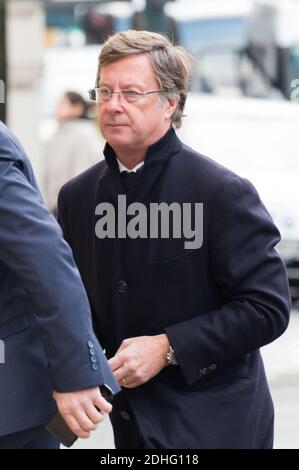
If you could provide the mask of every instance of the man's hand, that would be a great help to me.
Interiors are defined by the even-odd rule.
[[[86,438],[90,437],[90,432],[96,429],[98,424],[104,419],[104,413],[110,413],[112,409],[112,405],[105,400],[101,394],[99,388],[89,389],[67,393],[62,393],[54,392],[53,396],[56,401],[58,409],[67,424],[74,434],[81,438]]]
[[[108,361],[118,383],[123,387],[130,388],[134,388],[148,381],[157,374],[167,365],[166,356],[170,346],[168,338],[166,334],[152,336],[144,336],[126,339],[122,343],[115,356]]]

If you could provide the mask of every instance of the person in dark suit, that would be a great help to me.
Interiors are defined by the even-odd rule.
[[[20,144],[4,124],[0,122],[0,334],[3,356],[0,360],[0,449],[17,448],[59,448],[59,442],[43,427],[57,411],[57,407],[74,433],[81,437],[88,437],[90,433],[103,418],[101,412],[111,412],[111,406],[101,395],[98,386],[107,385],[114,394],[120,390],[93,330],[88,300],[70,248],[64,240],[59,226],[43,204],[30,164]]]
[[[59,220],[66,239],[71,246],[90,300],[98,337],[106,349],[107,357],[122,390],[116,397],[111,419],[116,448],[188,449],[223,448],[272,448],[274,410],[259,348],[280,336],[288,326],[290,306],[288,283],[283,263],[274,248],[281,237],[252,184],[210,159],[197,153],[179,140],[173,128],[180,126],[188,90],[190,61],[182,48],[172,45],[168,39],[156,33],[130,30],[111,36],[101,49],[96,86],[89,94],[98,104],[100,130],[107,141],[104,151],[105,159],[66,184],[59,193]],[[157,225],[157,207],[161,216]],[[167,211],[173,216],[167,220]]]

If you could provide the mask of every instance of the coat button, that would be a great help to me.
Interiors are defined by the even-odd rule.
[[[93,348],[94,347],[94,343],[93,342],[89,340],[88,343],[87,342],[89,348]]]
[[[97,362],[97,358],[95,356],[91,356],[91,358],[90,358],[92,363],[96,363]]]
[[[95,363],[92,364],[92,369],[95,371],[99,370],[98,369],[98,365]]]
[[[128,283],[126,281],[122,280],[121,279],[118,283],[118,287],[117,289],[119,293],[123,293],[127,291],[128,287]]]
[[[94,348],[91,348],[89,351],[90,355],[93,356],[97,353],[96,352]]]
[[[130,420],[131,418],[130,414],[126,411],[124,410],[123,409],[120,413],[121,417],[126,420]]]

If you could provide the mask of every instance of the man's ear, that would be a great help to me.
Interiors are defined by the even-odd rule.
[[[173,115],[177,107],[181,97],[177,96],[173,98],[168,98],[165,107],[165,113],[167,118],[171,118]]]

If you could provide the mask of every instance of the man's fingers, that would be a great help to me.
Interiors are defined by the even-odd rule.
[[[90,433],[83,430],[74,416],[67,414],[69,415],[64,415],[63,417],[66,423],[73,433],[79,437],[79,438],[86,439],[90,437]]]
[[[138,342],[140,338],[141,337],[135,338],[137,337],[131,337],[133,338],[128,338],[122,341],[122,342],[120,346],[115,355],[116,356],[130,345],[135,343],[137,339]]]
[[[135,381],[137,380],[129,381],[130,380],[125,379],[125,380],[126,383],[124,385],[122,381],[122,386],[124,386],[124,387],[129,389],[136,388],[138,386],[142,385],[143,382]]]
[[[96,425],[97,425],[103,421],[104,417],[104,413],[98,410],[95,406],[91,404],[87,404],[85,407],[85,411],[91,421]]]
[[[103,419],[101,412],[106,413],[110,413],[112,409],[112,405],[104,399],[98,387],[93,387],[95,388],[85,390],[65,393],[54,392],[53,396],[56,400],[59,411],[72,431],[79,437],[84,438],[88,438],[91,432],[97,428],[97,424],[101,422]]]
[[[96,407],[101,411],[105,413],[110,413],[112,410],[112,405],[101,395],[100,390],[93,402]]]
[[[82,429],[83,431],[88,432],[96,430],[97,426],[91,420],[88,416],[83,408],[76,410],[75,417],[78,423]]]
[[[109,365],[114,373],[118,368],[122,366],[123,362],[123,361],[119,356],[119,354],[108,360]]]
[[[124,381],[123,383],[122,380],[124,377],[126,382],[126,375],[128,375],[128,373],[127,369],[123,366],[124,367],[121,367],[114,372],[115,379],[117,380],[120,385],[125,385]]]
[[[126,348],[127,348],[130,343],[131,345],[132,340],[131,342],[131,339],[126,339],[128,340],[124,340],[121,344],[115,355],[119,354],[122,351]]]

